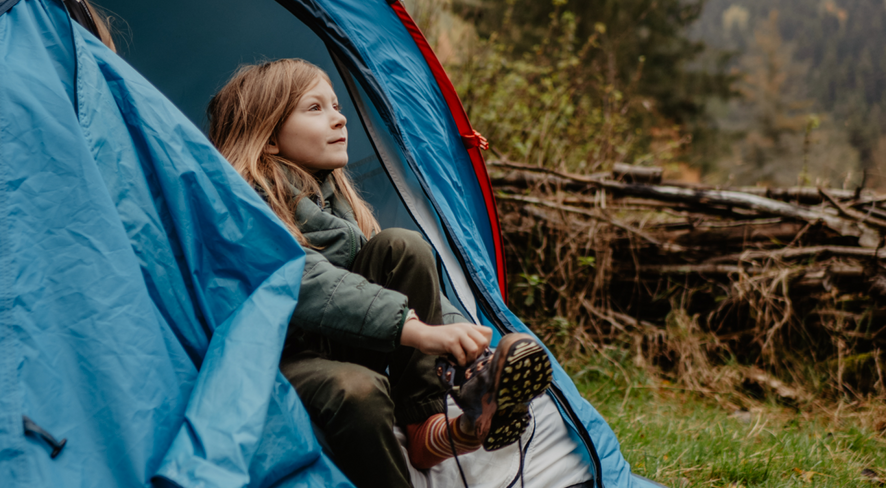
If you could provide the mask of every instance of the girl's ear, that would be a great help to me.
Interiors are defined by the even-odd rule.
[[[273,155],[279,154],[280,150],[278,146],[274,137],[272,137],[268,142],[265,147],[265,153]]]

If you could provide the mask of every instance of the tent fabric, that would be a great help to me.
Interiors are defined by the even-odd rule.
[[[7,487],[67,487],[147,486],[156,474],[158,484],[177,486],[351,486],[320,450],[301,402],[276,368],[289,318],[295,306],[305,254],[263,202],[183,115],[130,67],[69,18],[59,0],[22,0],[0,17],[0,186],[0,294],[0,478]],[[23,433],[23,414],[67,444],[54,460],[42,440]]]
[[[60,0],[0,0],[0,227],[0,442],[0,477],[12,486],[351,486],[320,449],[300,400],[276,368],[289,318],[295,306],[305,254],[269,209],[212,147],[199,130],[141,76],[68,17]],[[484,322],[503,331],[528,331],[506,307],[499,291],[496,245],[485,196],[447,104],[419,48],[385,0],[277,0],[313,28],[342,59],[373,101],[440,219],[475,289]],[[644,486],[621,455],[617,439],[598,413],[583,400],[562,368],[556,366],[552,397],[602,487]],[[68,445],[52,460],[44,442],[23,432],[24,414]]]
[[[485,167],[485,162],[480,151],[481,144],[479,135],[472,127],[465,110],[452,83],[428,42],[401,2],[392,2],[391,6],[411,36],[426,62],[446,103],[462,141],[466,146],[481,191],[483,195],[489,220],[495,253],[495,267],[497,271],[497,278],[503,299],[507,299],[506,273],[501,233],[492,186]]]

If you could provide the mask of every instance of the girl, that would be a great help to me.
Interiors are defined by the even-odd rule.
[[[542,348],[527,334],[509,334],[502,339],[494,355],[488,349],[492,331],[467,322],[441,294],[433,251],[418,233],[401,229],[381,230],[367,204],[358,195],[343,168],[348,163],[346,118],[342,114],[327,74],[304,60],[287,59],[241,68],[209,104],[210,138],[232,165],[258,191],[306,250],[306,262],[298,303],[291,320],[280,368],[296,389],[314,423],[319,427],[336,463],[357,486],[411,487],[408,470],[392,428],[395,423],[406,428],[409,459],[418,469],[427,469],[454,455],[485,447],[488,451],[515,442],[526,428],[527,403],[546,389],[550,381],[550,363]],[[466,414],[449,422],[444,414],[445,396],[449,390]],[[460,366],[435,362],[435,356],[447,356]]]

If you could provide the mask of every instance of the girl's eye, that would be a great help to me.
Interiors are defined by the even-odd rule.
[[[320,108],[321,107],[317,104],[315,104],[311,106],[310,105],[309,110],[319,110]]]

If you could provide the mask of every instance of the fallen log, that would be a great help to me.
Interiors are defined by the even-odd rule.
[[[511,169],[525,173],[539,173],[555,176],[551,181],[566,185],[576,191],[595,190],[597,180],[609,178],[630,183],[650,183],[696,190],[722,190],[716,186],[681,182],[661,179],[663,173],[660,168],[641,167],[618,163],[614,164],[612,172],[599,172],[589,175],[579,175],[526,164],[516,163],[504,160],[489,160],[486,165]],[[732,188],[735,191],[782,201],[808,205],[817,205],[826,201],[818,187],[795,187],[777,188],[754,186]],[[869,190],[861,189],[851,190],[831,189],[827,191],[834,197],[848,202],[850,206],[868,205],[886,202],[886,197],[876,194]],[[507,177],[514,182],[526,181],[531,182],[539,181],[514,173]],[[493,184],[500,180],[493,177]]]
[[[741,191],[692,188],[684,188],[673,186],[636,184],[623,183],[606,178],[607,173],[587,176],[570,174],[554,170],[504,161],[493,161],[490,165],[543,173],[574,182],[607,189],[631,196],[639,196],[647,198],[700,205],[714,205],[743,208],[756,212],[785,217],[812,223],[822,222],[833,230],[845,236],[858,237],[861,247],[875,247],[881,240],[880,234],[865,223],[805,207]]]
[[[664,200],[683,202],[691,202],[699,204],[714,204],[746,208],[761,213],[786,217],[813,223],[820,221],[835,231],[845,236],[858,237],[861,247],[875,247],[880,241],[880,234],[864,224],[822,212],[815,211],[809,208],[754,195],[735,191],[707,190],[691,190],[682,188],[652,185],[633,185],[599,179],[598,184],[607,189],[637,196],[655,197]]]
[[[613,165],[612,175],[613,179],[630,183],[660,184],[662,181],[663,169],[655,167],[643,167],[619,163]]]
[[[541,174],[522,171],[513,171],[503,174],[490,174],[491,183],[496,187],[511,187],[519,189],[535,188],[547,185],[563,190],[570,191],[581,192],[588,189],[588,184],[549,174]]]
[[[634,269],[641,274],[667,275],[710,274],[717,274],[721,275],[743,273],[749,275],[754,275],[768,272],[763,267],[746,265],[731,265],[702,263],[698,264],[654,265],[640,265]],[[834,264],[823,268],[809,268],[802,274],[797,273],[799,279],[813,280],[822,279],[829,275],[836,277],[864,277],[864,267],[857,265]],[[632,270],[626,267],[619,270]]]
[[[886,219],[886,211],[872,204],[867,205],[863,205],[859,206],[862,212],[867,215],[871,215],[882,219]]]
[[[788,259],[821,255],[841,256],[863,258],[870,258],[886,260],[886,249],[878,249],[862,248],[846,246],[812,246],[808,247],[787,248],[772,250],[747,250],[740,253],[713,257],[705,262],[712,263],[742,261],[749,261],[757,259],[770,258]]]
[[[701,275],[708,274],[736,274],[742,272],[748,273],[752,269],[735,265],[713,264],[680,264],[676,265],[640,265],[635,270],[642,274],[669,275],[680,275],[697,274]]]

